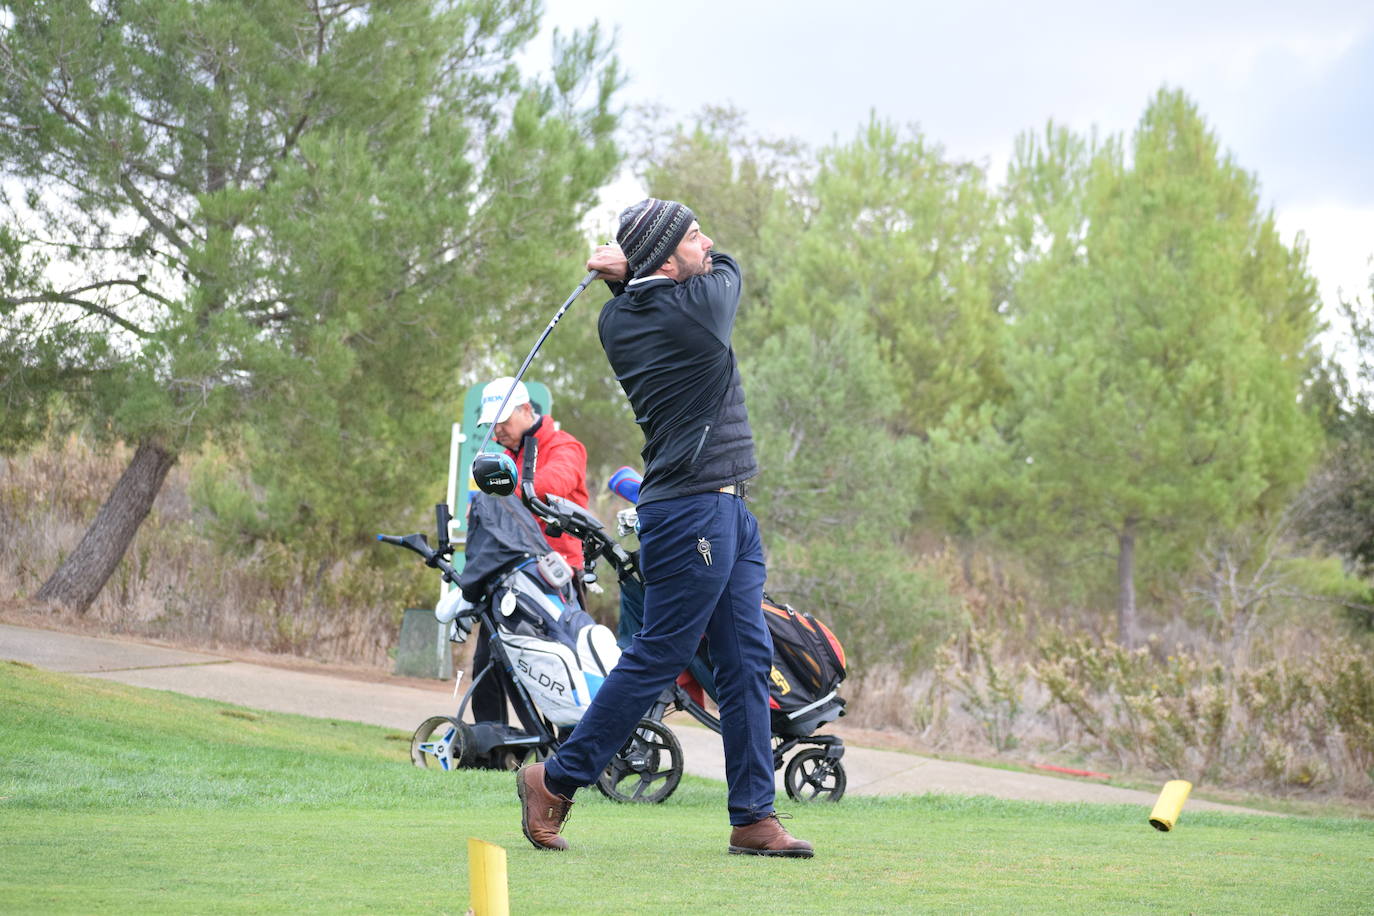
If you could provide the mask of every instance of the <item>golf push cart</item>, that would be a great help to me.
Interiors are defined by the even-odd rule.
[[[411,758],[415,766],[449,771],[460,768],[516,769],[529,759],[543,760],[569,735],[601,681],[620,655],[613,633],[594,622],[579,603],[571,585],[571,571],[556,553],[551,553],[540,529],[518,498],[477,493],[473,498],[465,566],[461,573],[452,566],[453,544],[448,540],[451,518],[447,504],[436,505],[437,549],[422,533],[403,536],[378,535],[378,540],[414,551],[448,583],[482,591],[481,599],[463,608],[451,623],[451,638],[462,642],[475,621],[480,622],[490,640],[489,662],[474,675],[454,715],[427,718],[412,735]],[[597,782],[598,790],[615,801],[662,802],[676,789],[683,771],[683,750],[673,733],[661,721],[643,720]],[[498,679],[515,712],[518,726],[496,721],[463,721],[478,685],[488,678]],[[456,588],[444,600],[458,602],[462,593]]]
[[[483,597],[453,621],[453,639],[464,640],[473,620],[480,621],[491,638],[490,662],[475,674],[454,716],[433,716],[420,725],[412,737],[411,756],[416,766],[449,770],[461,767],[515,769],[531,756],[543,760],[569,734],[601,680],[620,656],[613,634],[593,621],[579,603],[569,581],[550,571],[550,551],[534,517],[544,522],[549,533],[567,533],[583,541],[586,582],[595,582],[597,562],[604,560],[615,570],[620,586],[620,644],[626,646],[642,622],[643,583],[636,552],[626,550],[589,511],[557,496],[539,500],[532,485],[537,443],[526,439],[520,498],[479,493],[473,497],[465,567],[460,575],[452,566],[448,506],[436,506],[439,549],[431,548],[423,534],[377,539],[415,551],[449,583],[481,586]],[[846,670],[843,649],[831,631],[812,616],[765,599],[763,609],[776,649],[770,680],[774,769],[784,769],[784,788],[793,801],[840,800],[846,789],[842,739],[812,732],[844,714],[844,701],[835,691]],[[704,694],[714,695],[709,659],[704,646],[682,677],[659,697],[597,782],[599,791],[617,801],[662,802],[676,789],[684,769],[681,745],[662,719],[676,708],[719,734],[721,722],[706,706]],[[521,725],[519,729],[500,722],[464,723],[463,717],[480,682],[486,678],[500,680]],[[634,527],[634,509],[620,512],[620,536]],[[789,761],[785,755],[805,744]]]

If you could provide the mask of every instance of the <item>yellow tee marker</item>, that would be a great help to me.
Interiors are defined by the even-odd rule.
[[[502,847],[474,838],[469,838],[470,906],[468,913],[472,916],[509,916],[508,884],[506,851]]]
[[[1171,780],[1165,784],[1149,817],[1149,823],[1158,830],[1167,832],[1173,828],[1192,787],[1191,783],[1185,780]]]

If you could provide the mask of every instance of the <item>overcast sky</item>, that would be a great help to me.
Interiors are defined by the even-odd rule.
[[[1130,133],[1154,92],[1163,85],[1181,88],[1195,101],[1225,149],[1260,180],[1263,204],[1274,209],[1286,240],[1300,229],[1309,239],[1309,260],[1329,303],[1339,288],[1367,299],[1374,252],[1374,0],[1113,3],[1107,2],[926,2],[867,0],[662,4],[637,0],[546,0],[546,27],[575,28],[597,19],[618,32],[618,54],[630,77],[625,101],[659,101],[684,120],[707,102],[730,103],[745,112],[752,128],[763,135],[797,137],[816,145],[852,139],[871,111],[898,124],[916,124],[952,156],[985,162],[999,184],[1018,133],[1042,128],[1050,117],[1075,129]]]

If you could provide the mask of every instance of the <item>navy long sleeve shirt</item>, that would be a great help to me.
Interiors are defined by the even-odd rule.
[[[644,436],[644,477],[639,504],[709,491],[747,480],[758,473],[753,440],[731,337],[742,291],[741,268],[729,255],[712,251],[712,271],[680,282],[660,276],[628,285],[602,308],[598,324],[600,339],[612,367],[633,408]]]

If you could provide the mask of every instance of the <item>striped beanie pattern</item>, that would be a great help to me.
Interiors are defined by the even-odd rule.
[[[626,209],[621,213],[617,241],[628,262],[628,279],[637,279],[650,274],[657,270],[675,250],[695,218],[693,211],[681,203],[648,198]]]

